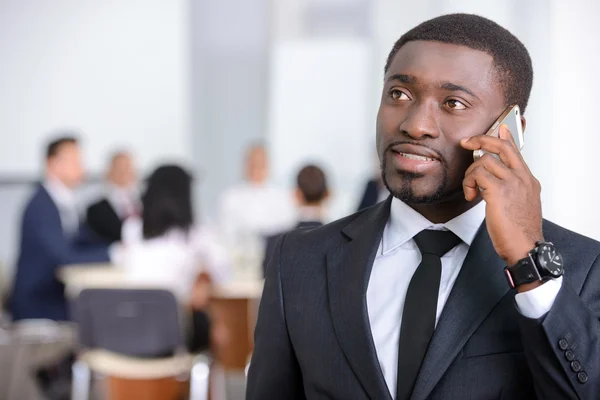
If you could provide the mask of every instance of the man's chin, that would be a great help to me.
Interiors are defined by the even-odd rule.
[[[411,205],[428,204],[435,204],[440,202],[442,198],[435,193],[420,194],[402,190],[398,191],[390,192],[394,197],[402,201],[407,204]]]
[[[388,189],[392,195],[407,204],[413,205],[438,204],[460,200],[464,200],[464,195],[462,187],[452,190],[448,190],[444,185],[440,185],[436,190],[422,190],[426,188],[420,187],[421,190],[417,190],[413,187],[408,187],[404,186],[396,189],[392,188],[393,190]]]

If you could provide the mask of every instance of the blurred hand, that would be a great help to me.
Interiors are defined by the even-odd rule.
[[[190,301],[192,309],[196,310],[200,310],[205,309],[208,305],[211,297],[212,291],[212,284],[209,276],[205,273],[201,273],[196,280],[193,287]]]
[[[462,147],[471,151],[481,149],[499,156],[500,160],[490,154],[486,154],[474,163],[467,169],[463,183],[465,197],[469,202],[481,195],[486,203],[486,225],[497,254],[510,266],[526,256],[536,245],[536,241],[543,240],[541,201],[541,185],[528,168],[506,125],[501,125],[498,137],[486,136],[475,136],[461,141]]]

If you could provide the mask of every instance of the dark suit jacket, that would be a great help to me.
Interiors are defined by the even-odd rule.
[[[119,241],[121,240],[122,221],[110,203],[107,199],[102,199],[88,207],[86,215],[87,223],[91,229],[103,238],[110,242]]]
[[[597,399],[600,393],[600,243],[544,221],[544,237],[555,244],[563,256],[566,270],[562,287],[549,313],[537,321],[519,314],[514,301],[515,291],[510,289],[503,273],[503,261],[496,255],[484,223],[475,238],[441,315],[413,391],[412,399]],[[247,400],[310,399],[362,399],[385,400],[391,398],[379,366],[367,316],[366,291],[373,262],[389,213],[390,200],[318,229],[291,232],[279,239],[268,269],[255,335],[255,348],[249,373],[247,391]],[[581,371],[567,360],[571,355],[580,363]]]
[[[63,232],[59,212],[57,207],[44,187],[40,185],[27,205],[22,219],[20,249],[12,295],[10,305],[13,319],[44,318],[56,320],[68,320],[68,314],[66,301],[64,295],[64,286],[56,279],[56,271],[58,267],[69,264],[100,262],[104,262],[109,260],[106,244],[98,242],[96,238],[83,228],[77,237],[70,239]]]
[[[277,235],[273,235],[266,238],[265,255],[263,261],[263,272],[266,276],[266,268],[271,257],[274,252],[277,240],[284,232]],[[304,221],[299,223],[292,229],[309,229],[319,227],[324,224],[320,221]]]

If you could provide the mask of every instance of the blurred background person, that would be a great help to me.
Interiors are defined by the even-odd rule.
[[[295,198],[297,209],[298,218],[294,229],[309,228],[315,228],[323,225],[326,215],[326,204],[329,194],[329,190],[326,176],[322,169],[315,165],[310,164],[302,168],[297,175],[296,182]],[[274,235],[267,238],[265,254],[263,265],[263,272],[265,271],[266,265],[275,246],[278,235]]]
[[[125,269],[126,279],[134,283],[153,284],[170,289],[182,305],[193,309],[193,337],[192,350],[200,350],[209,346],[209,321],[206,311],[210,294],[211,283],[222,283],[227,280],[229,273],[229,259],[225,249],[220,243],[214,232],[204,225],[195,223],[192,205],[192,177],[181,167],[174,165],[165,165],[156,169],[148,179],[146,188],[142,198],[142,217],[130,217],[124,222],[121,247],[115,253],[114,262]]]
[[[91,229],[103,238],[110,242],[121,241],[121,236],[122,224],[125,219],[131,216],[138,215],[140,211],[140,205],[137,191],[136,180],[136,173],[132,155],[125,151],[120,151],[113,154],[111,158],[106,176],[106,192],[103,198],[88,207],[87,212],[87,223]]]
[[[296,217],[291,194],[287,191],[276,188],[268,183],[269,173],[269,163],[267,151],[264,145],[256,144],[248,148],[245,165],[245,181],[227,190],[221,199],[220,222],[225,238],[230,246],[237,248],[243,247],[247,249],[248,242],[257,239],[262,245],[264,238],[292,227]],[[244,250],[245,253],[252,250]]]
[[[383,183],[381,172],[378,159],[377,158],[375,171],[372,177],[366,182],[357,211],[367,208],[380,202],[384,200],[389,196],[389,192]]]
[[[109,261],[107,245],[96,240],[95,235],[79,225],[79,217],[74,190],[81,182],[84,174],[79,144],[76,138],[66,136],[53,141],[46,147],[45,180],[37,188],[27,204],[22,218],[19,254],[11,302],[12,316],[14,320],[37,318],[44,318],[54,320],[69,320],[63,284],[58,281],[56,275],[57,268],[66,265]]]

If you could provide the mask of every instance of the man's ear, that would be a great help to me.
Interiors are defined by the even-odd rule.
[[[525,132],[526,126],[526,124],[527,126],[525,117],[521,114],[521,117],[520,117],[522,125],[522,130],[524,134]]]
[[[298,188],[296,188],[294,192],[294,199],[297,205],[299,206],[303,206],[305,203],[304,195],[303,195],[301,190]]]

